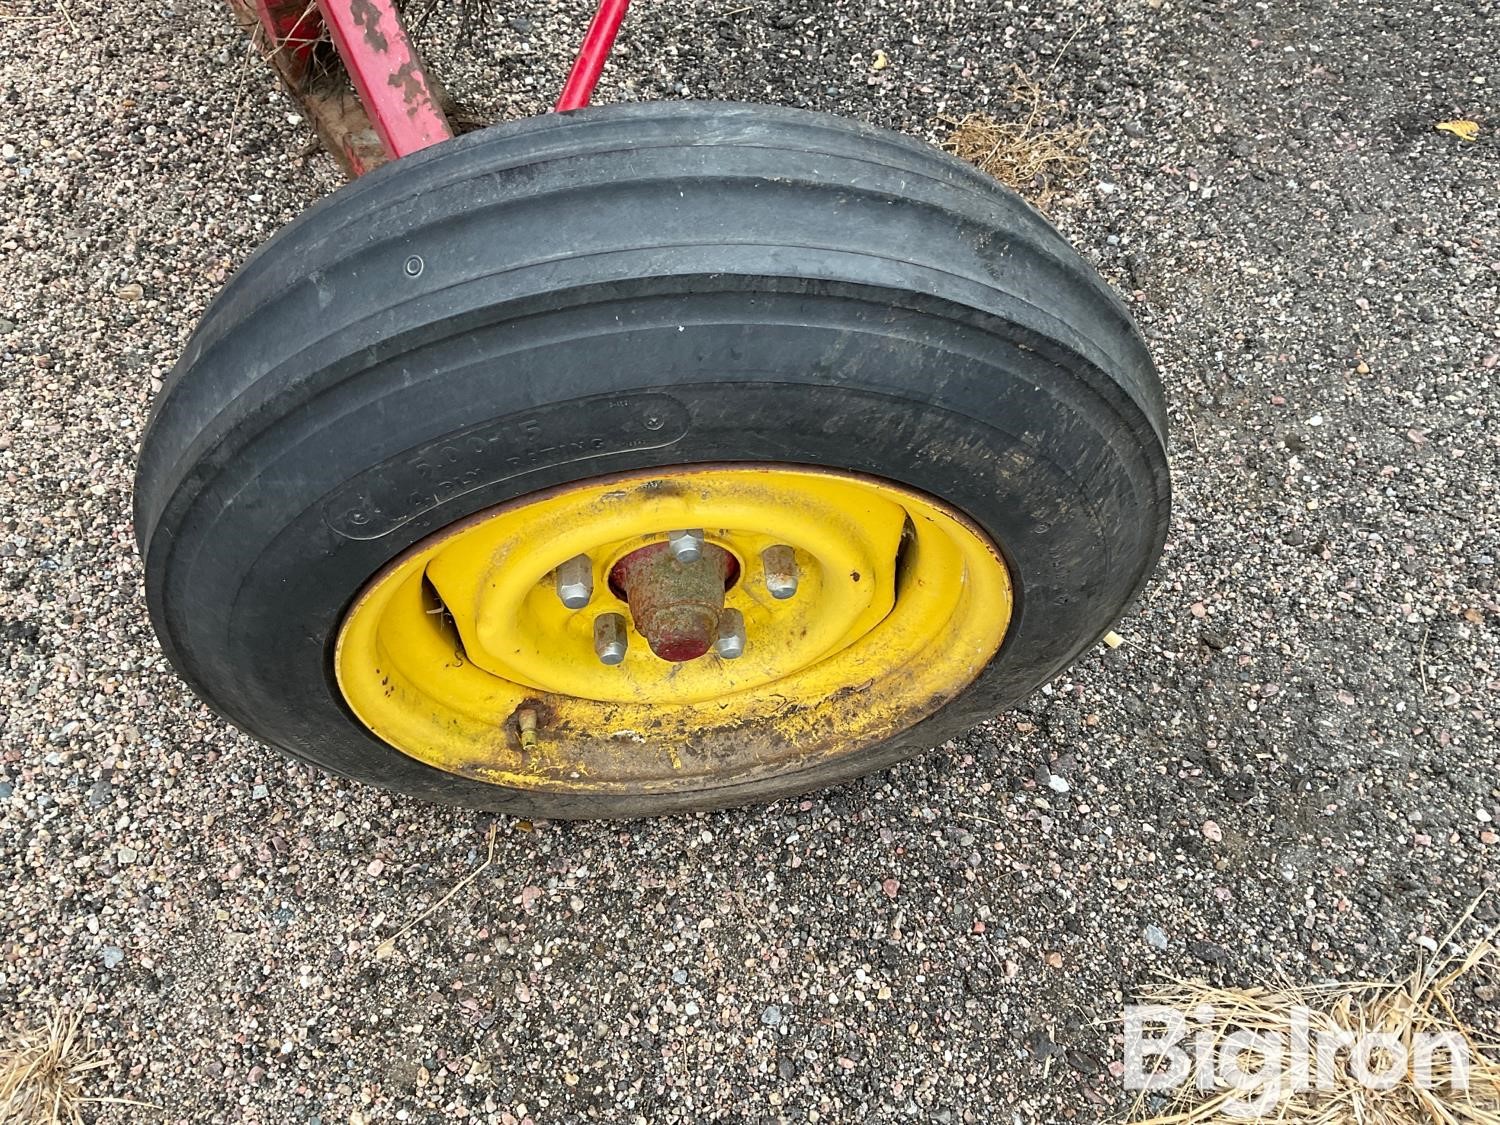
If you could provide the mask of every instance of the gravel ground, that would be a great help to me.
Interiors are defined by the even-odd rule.
[[[1003,108],[1010,65],[1020,63],[1098,133],[1088,176],[1053,216],[1130,300],[1162,364],[1174,410],[1175,520],[1164,563],[1115,650],[1100,649],[1018,711],[891,773],[795,803],[641,824],[529,824],[396,799],[292,765],[215,721],[171,675],[146,624],[128,513],[135,445],[151,398],[212,294],[249,252],[339,177],[220,8],[208,0],[119,9],[96,1],[0,0],[0,640],[6,672],[0,776],[0,1013],[30,1016],[93,996],[88,1024],[114,1060],[93,1087],[162,1108],[103,1107],[98,1121],[246,1122],[847,1120],[1116,1121],[1124,1114],[1107,1019],[1154,973],[1307,980],[1396,971],[1497,879],[1500,491],[1499,7],[1489,0],[1394,3],[1061,0],[1058,4],[642,1],[601,87],[601,99],[723,96],[834,110],[931,138],[939,115]],[[585,17],[576,1],[515,0],[472,53],[431,52],[464,113],[485,120],[536,113],[559,84]],[[493,862],[380,959],[376,944],[482,865],[493,830]],[[1433,129],[1450,116],[1482,122],[1475,144]]]

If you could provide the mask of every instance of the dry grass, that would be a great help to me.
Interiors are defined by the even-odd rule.
[[[9,1041],[0,1046],[0,1121],[8,1125],[81,1125],[80,1106],[92,1102],[119,1100],[85,1096],[83,1089],[89,1073],[107,1064],[81,1027],[82,1010],[70,1012],[56,1006],[47,1024],[34,1030],[18,1029],[7,1037]]]
[[[1162,1095],[1169,1100],[1166,1110],[1147,1116],[1139,1097],[1128,1120],[1139,1125],[1216,1125],[1254,1120],[1301,1125],[1500,1125],[1500,1041],[1470,1025],[1453,990],[1463,978],[1492,976],[1500,965],[1494,946],[1485,939],[1466,955],[1419,967],[1404,980],[1331,986],[1222,989],[1197,981],[1174,980],[1152,991],[1144,1000],[1191,1013],[1204,1004],[1213,1010],[1200,1023],[1217,1047],[1238,1032],[1280,1034],[1282,1044],[1292,1043],[1294,1012],[1303,1011],[1312,1036],[1383,1033],[1404,1045],[1408,1066],[1397,1072],[1400,1055],[1375,1052],[1367,1073],[1391,1069],[1394,1083],[1387,1089],[1370,1089],[1353,1069],[1349,1051],[1331,1052],[1323,1068],[1311,1051],[1309,1073],[1300,1079],[1290,1062],[1274,1071],[1257,1069],[1265,1057],[1250,1049],[1243,1057],[1244,1089],[1227,1088],[1222,1078],[1210,1089],[1200,1089],[1192,1078]],[[1430,1077],[1421,1081],[1410,1064],[1418,1057],[1412,1045],[1424,1033],[1450,1036],[1467,1046],[1467,1083],[1455,1080],[1454,1059],[1448,1050],[1431,1051]],[[1243,1109],[1264,1095],[1261,1112],[1248,1117]],[[1493,996],[1493,987],[1473,980],[1480,996]],[[1480,1005],[1493,1016],[1493,1005]]]
[[[1087,146],[1094,129],[1065,119],[1061,105],[1046,95],[1039,84],[1017,66],[1009,92],[1012,109],[1010,120],[1001,120],[987,113],[972,113],[960,119],[944,118],[939,120],[948,130],[940,145],[946,151],[967,160],[1045,209],[1057,192],[1083,175],[1088,168]]]

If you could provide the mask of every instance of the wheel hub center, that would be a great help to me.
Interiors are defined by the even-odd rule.
[[[689,561],[683,561],[683,552],[665,541],[642,547],[619,560],[608,575],[611,588],[628,603],[634,626],[658,658],[677,663],[693,660],[707,653],[718,637],[725,592],[737,576],[738,564],[729,552],[714,544],[702,543]]]

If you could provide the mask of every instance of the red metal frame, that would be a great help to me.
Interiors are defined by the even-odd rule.
[[[577,57],[556,104],[556,111],[561,112],[581,108],[588,105],[628,8],[629,0],[600,0],[600,4],[590,24]]]
[[[315,46],[321,37],[322,21],[316,9],[304,0],[255,0],[255,13],[270,43],[296,73],[305,74]]]
[[[420,57],[413,45],[392,0],[316,0],[318,8],[346,70],[389,157],[398,158],[452,137],[451,129],[428,80]]]
[[[392,0],[227,0],[244,25],[260,27],[269,43],[268,59],[302,104],[326,145],[351,176],[357,176],[390,159],[400,158],[453,136],[435,89]],[[588,105],[626,13],[630,0],[601,0],[555,107],[559,112]],[[314,52],[325,28],[342,62],[348,81],[312,66]]]

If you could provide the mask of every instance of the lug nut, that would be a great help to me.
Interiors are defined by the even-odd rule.
[[[537,724],[537,718],[535,710],[529,707],[519,709],[517,713],[517,724],[522,748],[527,750],[535,748],[537,738],[536,734]]]
[[[746,645],[746,634],[743,614],[737,609],[725,609],[719,616],[717,638],[713,647],[720,658],[728,660],[738,659],[744,652]]]
[[[680,563],[694,563],[701,557],[704,544],[704,534],[702,529],[687,529],[668,532],[668,543],[672,554]]]
[[[591,600],[593,589],[592,563],[588,556],[580,554],[564,562],[555,570],[555,586],[557,595],[567,609],[579,609],[585,607]]]
[[[618,665],[624,660],[628,645],[627,626],[624,617],[617,613],[603,613],[594,619],[594,643],[597,656],[603,664],[611,666]]]
[[[766,548],[761,555],[765,585],[769,593],[778,600],[788,599],[796,594],[798,587],[798,570],[793,550],[790,546],[779,544]]]

